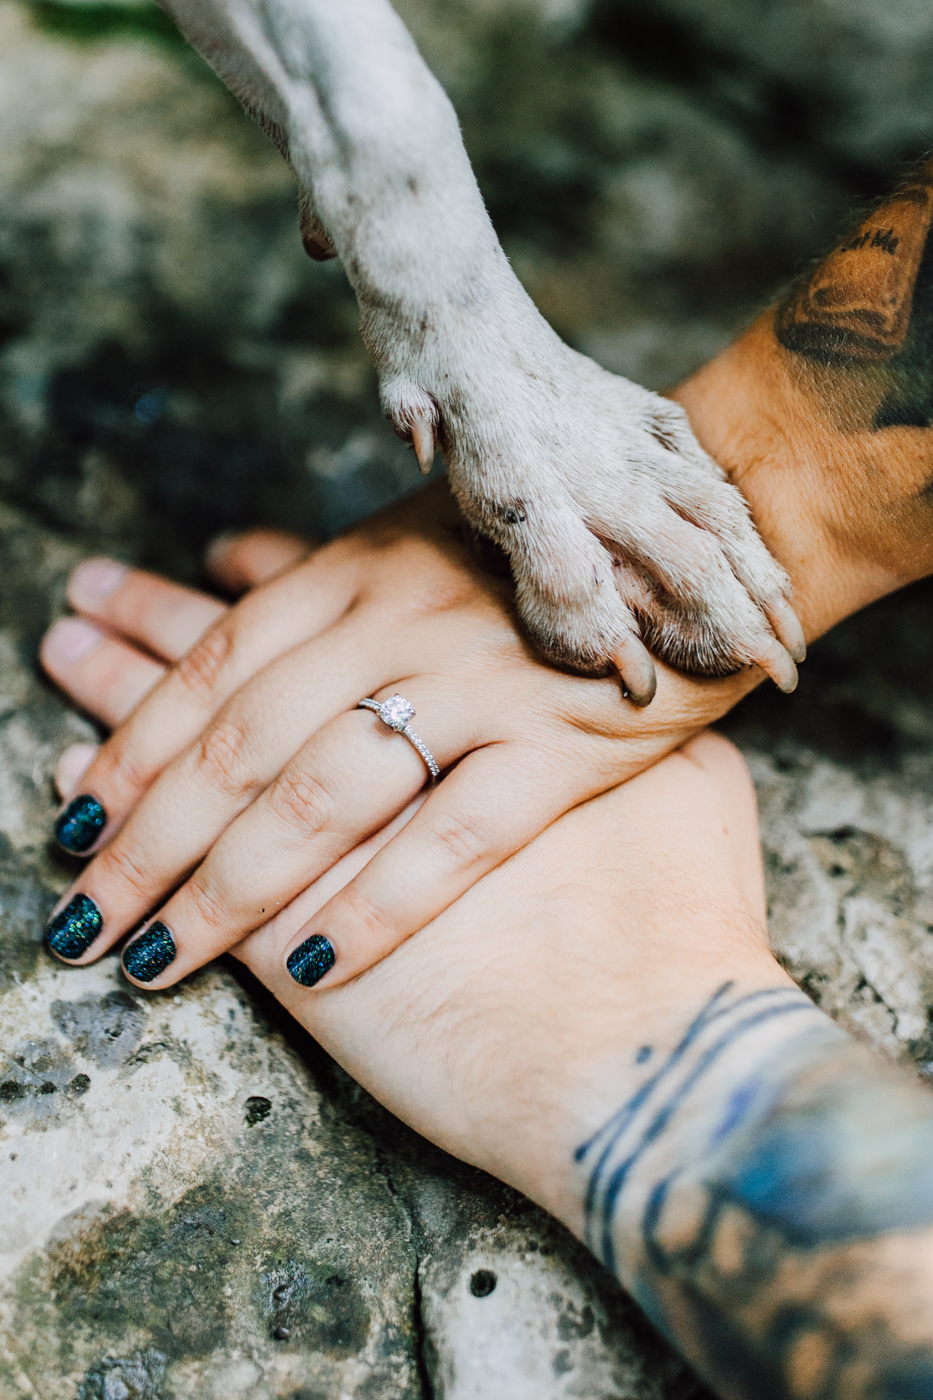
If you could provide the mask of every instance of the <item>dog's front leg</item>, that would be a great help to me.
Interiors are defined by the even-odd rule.
[[[645,642],[675,664],[712,675],[759,663],[786,689],[793,688],[803,637],[786,600],[787,578],[759,541],[742,498],[696,442],[680,409],[571,351],[540,316],[509,267],[482,202],[451,105],[387,0],[165,0],[180,27],[274,138],[304,186],[302,230],[312,256],[339,255],[360,300],[362,332],[378,367],[385,412],[398,432],[412,441],[425,472],[439,440],[447,458],[452,486],[468,520],[502,545],[511,558],[522,616],[532,635],[549,657],[592,675],[617,667],[633,700],[646,704],[654,693],[655,669]]]

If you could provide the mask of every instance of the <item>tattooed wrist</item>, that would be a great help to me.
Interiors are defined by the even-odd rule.
[[[924,163],[895,194],[878,205],[790,295],[777,310],[775,335],[783,347],[816,363],[845,370],[879,366],[877,399],[872,426],[876,430],[899,426],[927,428],[933,421],[933,239],[933,156]]]
[[[619,1110],[575,1154],[583,1179],[587,1243],[630,1289],[652,1319],[725,1395],[746,1397],[919,1397],[933,1389],[933,1140],[933,1102],[922,1088],[879,1064],[791,986],[740,993],[728,983],[716,991],[668,1053],[642,1051],[644,1079]]]

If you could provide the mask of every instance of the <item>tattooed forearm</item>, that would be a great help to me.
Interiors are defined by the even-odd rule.
[[[897,193],[874,210],[779,308],[774,328],[782,346],[819,364],[843,367],[879,366],[878,393],[873,425],[876,430],[898,426],[929,428],[933,419],[933,267],[933,157],[926,162]]]
[[[641,1052],[645,1078],[627,1102],[575,1155],[585,1175],[587,1238],[592,1248],[632,1291],[651,1317],[725,1397],[760,1400],[796,1397],[818,1400],[929,1400],[933,1395],[933,1101],[925,1090],[879,1064],[793,988],[764,989],[739,996],[729,983],[716,992],[668,1054]]]

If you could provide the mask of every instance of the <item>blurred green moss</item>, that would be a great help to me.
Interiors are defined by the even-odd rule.
[[[27,7],[38,29],[80,42],[91,42],[118,36],[140,37],[183,48],[186,42],[169,16],[154,4],[86,3],[67,3],[62,0],[27,0]]]

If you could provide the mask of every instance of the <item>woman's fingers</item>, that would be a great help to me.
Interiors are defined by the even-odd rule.
[[[43,638],[39,656],[46,671],[67,694],[107,727],[117,726],[165,673],[166,667],[125,639],[133,634],[149,651],[170,656],[165,647],[176,647],[180,655],[191,647],[223,607],[209,596],[181,588],[155,576],[139,573],[107,559],[88,562],[114,568],[108,580],[117,579],[116,588],[107,589],[107,567],[98,570],[97,592],[114,593],[117,587],[130,587],[143,606],[141,613],[123,620],[129,629],[125,635],[108,636],[83,619],[67,617],[57,620]],[[224,539],[224,558],[244,590],[308,552],[307,544],[284,532],[258,531]],[[63,751],[56,765],[54,780],[60,798],[66,803],[101,748],[99,744],[75,744]],[[69,594],[75,602],[96,590],[80,564],[69,580]],[[115,610],[107,622],[113,632],[121,633],[120,618]],[[189,594],[190,605],[180,609],[177,594]],[[140,598],[142,581],[149,596]]]
[[[223,589],[235,595],[245,592],[308,556],[314,546],[312,542],[290,532],[274,529],[256,529],[242,532],[225,534],[213,539],[206,552],[205,565],[209,576]]]
[[[285,960],[289,973],[300,985],[333,987],[352,978],[392,952],[401,943],[430,922],[487,873],[535,837],[573,803],[595,794],[573,785],[573,762],[563,766],[563,780],[551,754],[529,744],[501,743],[470,753],[428,798],[415,817],[293,939]]]
[[[50,628],[42,642],[40,656],[43,666],[60,687],[94,717],[111,727],[121,722],[135,705],[164,675],[166,667],[153,660],[153,656],[170,662],[185,654],[227,609],[214,598],[108,559],[91,559],[80,563],[69,578],[68,597],[85,618],[61,618]],[[223,566],[217,569],[219,579],[228,585],[235,575],[239,591],[250,588],[310,552],[307,543],[285,532],[255,531],[221,539]],[[87,618],[92,616],[106,627],[108,635]],[[70,781],[71,768],[62,771],[65,782]]]
[[[49,629],[42,641],[40,651],[41,662],[48,673],[80,706],[110,728],[118,725],[159,682],[165,674],[166,667],[134,647],[105,633],[99,628],[81,618],[67,617],[59,620]]]
[[[81,778],[99,750],[99,745],[87,743],[79,743],[70,746],[62,752],[56,765],[54,776],[56,789],[61,799],[65,801],[73,794]]]
[[[208,596],[142,570],[132,569],[109,558],[91,558],[78,565],[68,579],[67,599],[78,612],[132,642],[136,642],[160,658],[170,662],[178,660],[227,610],[224,604]]]
[[[373,728],[363,712],[354,711],[340,715],[314,738],[215,844],[203,862],[140,934],[129,942],[123,952],[123,966],[131,980],[157,989],[169,985],[237,943],[348,853],[392,820],[425,785],[425,763],[411,746]]]
[[[283,772],[294,754],[316,751],[304,741],[353,706],[371,683],[373,666],[379,667],[377,640],[349,618],[327,633],[278,659],[233,697],[184,753],[160,774],[113,837],[87,867],[62,903],[70,903],[77,895],[92,900],[103,920],[87,956],[96,958],[159,905],[195,867],[230,824]],[[255,875],[256,850],[243,855],[246,867]],[[362,775],[360,792],[365,801],[366,779]],[[73,799],[66,811],[77,810],[79,799]],[[317,683],[309,688],[308,676],[317,677]]]
[[[165,676],[165,663],[177,660],[228,610],[218,600],[107,558],[92,558],[76,566],[67,585],[68,600],[83,616],[62,618],[48,630],[41,645],[40,658],[47,672],[75,701],[109,727],[116,727]]]
[[[198,736],[227,699],[253,676],[283,654],[332,625],[352,602],[359,564],[344,551],[335,549],[333,553],[326,551],[246,596],[237,607],[224,613],[201,640],[162,678],[105,746],[86,774],[84,789],[61,814],[55,831],[61,844],[72,853],[86,853],[110,838],[162,770]]]

